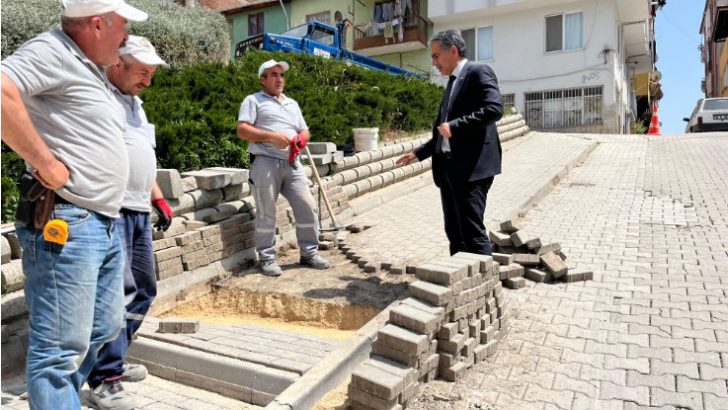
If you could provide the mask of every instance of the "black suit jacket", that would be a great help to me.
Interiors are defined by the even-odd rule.
[[[435,148],[440,137],[437,127],[438,117],[433,125],[433,137],[414,152],[420,161],[433,156],[432,168],[435,183],[438,187],[446,170],[451,179],[474,181],[495,176],[501,172],[501,159],[502,151],[495,123],[503,116],[503,107],[495,73],[489,65],[466,62],[451,92],[451,103],[447,118],[452,135],[450,139],[451,159],[446,159],[440,154],[435,154]]]

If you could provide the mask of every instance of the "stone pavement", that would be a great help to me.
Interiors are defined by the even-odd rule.
[[[260,364],[275,369],[283,370],[300,375],[304,373],[337,347],[338,342],[314,336],[249,325],[218,326],[201,323],[199,331],[191,334],[157,333],[159,319],[149,317],[145,320],[138,332],[138,336],[165,342],[199,351],[211,353],[231,359]]]
[[[728,160],[728,135],[653,137],[594,136],[600,143],[583,165],[572,170],[557,188],[526,215],[527,231],[549,242],[560,241],[572,267],[594,269],[594,281],[575,284],[532,284],[518,291],[511,291],[511,329],[495,357],[476,366],[464,379],[454,384],[438,381],[429,384],[410,408],[475,408],[489,404],[499,409],[728,409]],[[406,210],[426,204],[414,196],[398,203]],[[412,233],[411,240],[419,240],[420,235]]]
[[[150,375],[141,383],[125,383],[126,390],[134,395],[138,409],[151,410],[244,410],[260,409],[260,407],[238,401],[199,389],[171,382]],[[24,382],[20,378],[8,381],[3,380],[2,409],[25,410],[29,408],[27,401],[19,398],[17,394],[25,390]],[[85,388],[81,395],[85,398],[89,391]],[[85,400],[84,410],[95,408],[87,407],[89,403]]]
[[[359,222],[373,227],[349,238],[348,243],[357,253],[375,261],[397,264],[415,265],[437,256],[448,255],[448,243],[444,232],[439,190],[431,181],[431,173],[429,172],[417,178],[428,178],[430,182],[425,188],[385,204],[356,218]],[[588,139],[562,134],[532,133],[527,136],[503,143],[503,174],[497,176],[489,193],[485,217],[488,226],[521,213],[550,190],[553,183],[593,148],[594,142]],[[387,189],[399,189],[395,186]]]

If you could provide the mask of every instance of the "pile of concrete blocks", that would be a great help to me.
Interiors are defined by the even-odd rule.
[[[309,142],[308,146],[313,162],[314,167],[315,165],[320,177],[329,175],[332,171],[333,164],[344,159],[344,155],[343,151],[337,151],[337,148],[335,144],[330,142]],[[303,157],[307,159],[305,155]]]
[[[378,333],[372,348],[372,356],[353,372],[348,391],[349,400],[353,409],[376,410],[402,409],[419,391],[422,385],[438,377],[451,381],[461,379],[468,368],[494,354],[497,349],[497,342],[506,334],[508,327],[507,303],[498,274],[498,264],[489,256],[466,253],[459,253],[449,258],[437,259],[416,267],[415,274],[418,280],[410,284],[410,297],[390,309],[389,321]]]
[[[157,181],[163,193],[176,215],[170,228],[164,232],[154,231],[153,236],[154,258],[158,281],[164,280],[188,271],[192,271],[254,246],[253,242],[255,205],[250,194],[247,170],[231,168],[207,168],[202,170],[186,172],[180,175],[176,169],[157,170]]]
[[[566,262],[567,256],[562,252],[560,243],[553,243],[543,244],[540,238],[528,234],[524,227],[523,221],[517,218],[501,222],[499,230],[489,230],[489,238],[493,246],[493,260],[499,264],[499,274],[504,286],[511,289],[518,289],[525,286],[525,278],[539,283],[560,280],[567,283],[589,280],[593,279],[593,271],[570,270]]]

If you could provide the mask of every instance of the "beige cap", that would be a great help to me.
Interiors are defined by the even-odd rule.
[[[130,56],[140,63],[148,65],[154,65],[156,66],[161,65],[166,66],[167,64],[156,52],[155,48],[147,38],[141,36],[129,35],[129,36],[124,47],[119,50],[120,55],[126,55]]]
[[[284,72],[288,71],[290,67],[288,63],[284,61],[277,61],[272,59],[265,62],[259,67],[258,72],[259,77],[263,75],[266,71],[267,70],[276,66],[280,66],[283,70]]]

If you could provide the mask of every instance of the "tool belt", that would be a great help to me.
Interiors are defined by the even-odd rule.
[[[46,224],[51,218],[55,203],[60,202],[61,197],[56,197],[55,192],[45,187],[29,172],[26,172],[21,175],[20,186],[20,196],[16,214],[17,221],[22,223],[29,227],[34,227],[37,229],[43,229]]]

